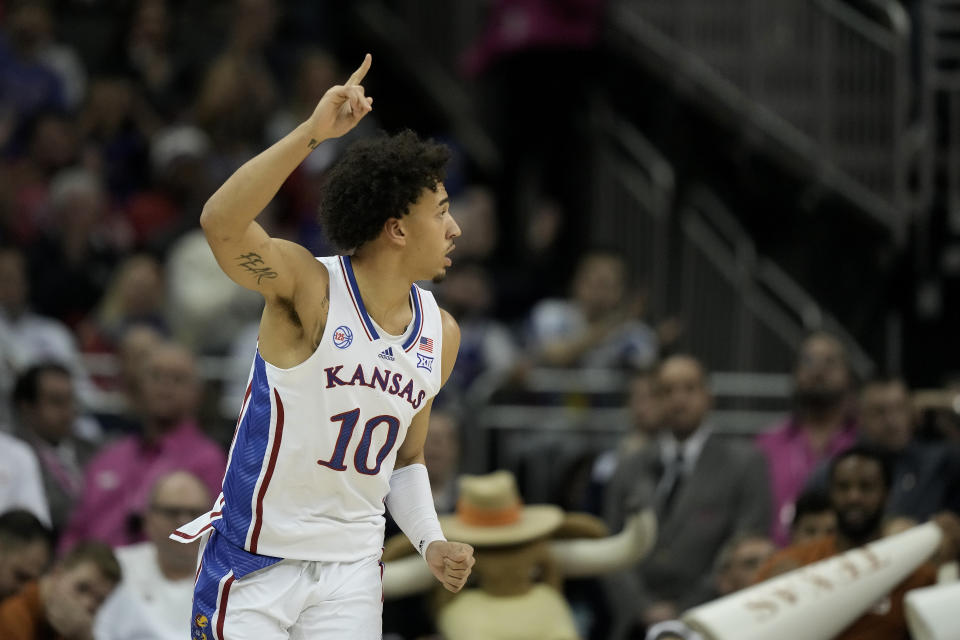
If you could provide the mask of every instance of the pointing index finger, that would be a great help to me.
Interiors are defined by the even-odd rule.
[[[369,69],[372,63],[372,56],[368,52],[365,56],[363,61],[360,66],[350,77],[346,83],[346,86],[355,86],[361,83]]]

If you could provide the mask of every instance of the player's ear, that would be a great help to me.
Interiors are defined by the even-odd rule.
[[[406,242],[406,234],[402,220],[396,217],[392,217],[387,219],[384,225],[383,231],[391,242],[399,245],[404,246]]]

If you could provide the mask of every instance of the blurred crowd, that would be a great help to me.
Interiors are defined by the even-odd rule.
[[[188,627],[197,549],[166,539],[171,530],[207,511],[219,492],[231,436],[256,341],[261,299],[226,280],[196,224],[204,201],[241,163],[306,118],[326,89],[344,77],[340,62],[306,26],[327,4],[241,0],[196,10],[176,0],[87,3],[0,1],[0,601],[0,622],[37,632],[50,627],[65,638],[183,638]],[[687,608],[736,591],[779,569],[860,546],[893,530],[934,519],[950,535],[916,584],[947,578],[960,548],[960,434],[951,394],[917,394],[898,376],[857,381],[838,337],[816,332],[797,347],[791,413],[754,437],[719,433],[710,419],[713,402],[706,363],[676,348],[683,328],[675,319],[647,317],[643,284],[631,279],[626,257],[608,249],[583,247],[574,260],[557,244],[564,215],[548,197],[535,201],[524,220],[522,261],[500,260],[501,219],[493,190],[455,174],[447,185],[462,232],[449,276],[434,291],[460,324],[463,339],[457,364],[433,416],[425,452],[438,512],[455,511],[468,415],[496,389],[522,388],[534,367],[620,371],[628,382],[618,401],[630,418],[617,447],[588,455],[586,479],[565,489],[564,507],[594,513],[615,533],[638,509],[654,508],[661,532],[654,548],[640,564],[597,581],[598,589],[569,587],[581,634],[592,638],[692,636],[674,621]],[[274,235],[296,240],[321,256],[331,252],[315,219],[323,177],[346,144],[378,127],[370,118],[346,139],[325,143],[297,170],[259,221]],[[426,637],[435,632],[429,616],[391,615],[388,602],[385,632],[392,637]],[[868,622],[870,638],[904,637],[902,609],[893,608],[889,619]],[[97,26],[74,43],[62,39],[64,16],[81,16]],[[819,556],[794,551],[813,543]],[[177,29],[193,19],[208,28]],[[569,396],[544,401],[569,404]]]

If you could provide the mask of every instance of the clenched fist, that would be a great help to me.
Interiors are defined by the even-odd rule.
[[[428,547],[424,556],[429,568],[433,574],[444,586],[449,591],[456,593],[461,590],[470,574],[475,563],[474,550],[470,545],[464,543],[445,541],[434,541]]]

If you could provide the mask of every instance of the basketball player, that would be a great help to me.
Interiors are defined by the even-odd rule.
[[[233,281],[265,297],[256,354],[231,449],[221,494],[211,512],[176,531],[172,536],[185,541],[204,539],[193,603],[192,635],[195,640],[366,639],[381,638],[383,510],[385,505],[445,588],[456,593],[465,583],[474,562],[471,546],[445,540],[434,509],[423,453],[432,399],[451,373],[459,345],[459,327],[414,280],[443,278],[459,229],[449,212],[449,201],[442,182],[447,149],[407,133],[363,141],[352,147],[331,172],[321,211],[330,240],[352,252],[350,256],[315,258],[301,245],[269,237],[255,219],[294,169],[323,140],[340,136],[352,129],[373,107],[361,83],[372,62],[369,54],[345,85],[328,89],[307,122],[238,169],[206,203],[200,221],[219,265]]]

